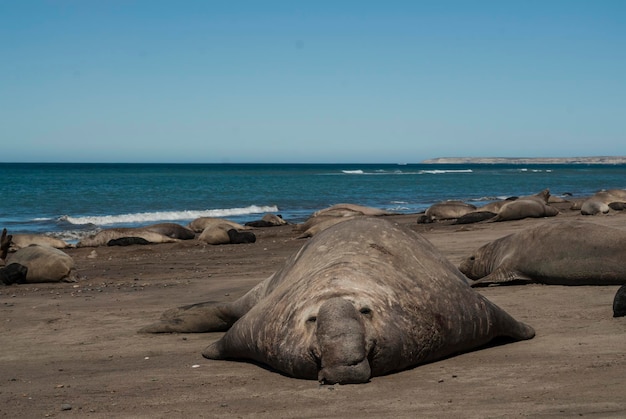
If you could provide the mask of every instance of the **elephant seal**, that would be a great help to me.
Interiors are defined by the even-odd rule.
[[[614,317],[621,317],[626,316],[626,285],[622,285],[618,290],[614,298],[613,307]]]
[[[453,224],[469,224],[489,220],[495,217],[497,214],[493,212],[487,211],[478,211],[478,210],[466,214],[460,217],[453,222]]]
[[[534,218],[549,217],[558,215],[559,211],[555,208],[542,202],[538,199],[521,198],[516,200],[508,202],[502,206],[496,216],[490,220],[495,222],[506,221],[518,220],[526,218]]]
[[[518,199],[518,197],[510,197],[503,200],[502,200],[491,202],[480,207],[476,210],[479,211],[497,213],[499,212],[503,205],[507,203]]]
[[[26,276],[28,271],[27,267],[18,263],[11,263],[5,267],[0,269],[0,281],[6,285],[11,285],[16,283],[20,284],[26,282]]]
[[[227,233],[230,240],[230,244],[235,244],[256,243],[256,235],[250,231],[246,231],[240,232],[235,229],[228,229]]]
[[[151,243],[145,239],[141,237],[121,237],[123,238],[113,239],[108,241],[106,246],[119,246],[140,245],[146,245]]]
[[[299,235],[295,238],[299,239],[308,238],[312,237],[322,231],[336,224],[347,221],[355,217],[361,217],[357,215],[353,215],[352,217],[329,217],[325,216],[315,217],[318,221],[314,224],[309,224],[310,226]]]
[[[268,213],[263,216],[261,220],[250,221],[245,223],[244,226],[249,227],[268,227],[279,226],[288,224],[288,222],[281,217],[283,216],[279,215]]]
[[[356,204],[346,203],[340,203],[327,208],[322,209],[314,212],[312,216],[315,217],[322,215],[345,216],[351,213],[357,213],[360,215],[373,216],[377,216],[394,215],[395,213],[373,207],[364,206]]]
[[[626,230],[578,221],[544,224],[503,237],[486,244],[475,251],[460,264],[459,268],[469,279],[473,280],[472,286],[521,282],[533,282],[551,285],[617,285],[626,283]]]
[[[233,229],[233,226],[229,223],[218,223],[209,225],[202,231],[198,237],[198,240],[205,242],[212,245],[230,244],[230,238],[228,234],[229,230]]]
[[[209,227],[221,224],[228,224],[232,228],[239,230],[245,230],[249,228],[238,223],[227,220],[226,219],[210,217],[199,217],[189,223],[188,228],[197,233],[201,233]]]
[[[53,247],[59,249],[74,247],[62,240],[54,237],[41,234],[12,234],[11,250],[15,250],[27,247],[34,244],[39,245],[43,245]]]
[[[144,228],[117,228],[115,229],[105,229],[89,237],[83,239],[77,243],[76,247],[90,247],[105,246],[112,240],[131,237],[139,237],[151,243],[167,243],[178,242],[178,239],[171,238],[165,235],[148,230]]]
[[[7,259],[8,264],[18,264],[27,268],[27,272],[23,283],[57,282],[64,281],[70,282],[74,280],[71,276],[72,271],[74,268],[74,262],[72,258],[61,250],[49,246],[35,245],[19,249]]]
[[[609,208],[616,211],[621,211],[626,210],[626,202],[610,202],[612,203],[608,204]]]
[[[428,241],[417,233],[379,218],[356,217],[322,231],[289,258],[281,269],[234,302],[221,304],[201,303],[167,311],[159,322],[139,330],[147,333],[228,331],[202,352],[208,359],[246,359],[265,364],[289,376],[306,379],[316,379],[325,384],[365,383],[373,376],[379,376],[477,348],[500,336],[515,340],[530,339],[535,335],[532,328],[516,320],[470,287],[461,273]]]
[[[451,200],[437,203],[430,206],[425,212],[425,216],[431,220],[435,221],[440,220],[456,219],[476,210],[476,206],[461,201]]]
[[[195,238],[195,232],[188,228],[176,223],[159,223],[144,227],[146,230],[158,233],[166,236],[172,238],[183,240],[189,240]]]
[[[325,223],[329,220],[334,220],[337,222],[344,221],[351,218],[364,216],[361,212],[347,211],[346,212],[339,214],[336,212],[328,213],[324,213],[316,216],[312,216],[302,223],[296,225],[294,228],[294,231],[305,232],[318,224]]]
[[[581,215],[591,215],[606,214],[611,210],[608,204],[600,200],[598,200],[591,198],[584,201],[580,209]]]
[[[616,189],[611,189],[609,190],[604,190],[596,192],[595,194],[584,201],[580,209],[582,215],[590,215],[605,214],[609,212],[612,207],[617,208],[623,206],[619,204],[626,203],[626,190]]]

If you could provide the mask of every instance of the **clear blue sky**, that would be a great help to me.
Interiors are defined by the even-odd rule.
[[[0,0],[0,162],[364,162],[415,163],[427,158],[458,156],[552,157],[626,155],[626,0],[374,1],[270,1],[224,1]]]

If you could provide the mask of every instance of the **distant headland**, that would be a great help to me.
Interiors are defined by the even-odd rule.
[[[492,157],[445,157],[428,159],[421,162],[425,164],[605,164],[609,165],[622,164],[626,164],[626,156],[597,156],[593,157],[576,157],[554,158],[514,158]]]

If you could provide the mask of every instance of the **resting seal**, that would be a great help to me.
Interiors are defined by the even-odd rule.
[[[421,235],[378,218],[356,217],[320,232],[289,259],[281,269],[234,302],[221,304],[202,303],[171,310],[165,313],[161,321],[141,330],[146,333],[228,331],[202,352],[209,359],[249,359],[265,364],[292,377],[318,380],[324,383],[364,383],[371,378],[439,359],[482,346],[501,335],[517,340],[533,338],[534,332],[532,328],[516,320],[468,286],[462,274]]]
[[[444,201],[432,205],[426,210],[425,215],[427,218],[433,221],[442,220],[456,219],[476,210],[477,206],[460,201],[450,200],[452,201]]]
[[[108,245],[109,241],[123,238],[138,237],[143,239],[151,243],[165,243],[178,242],[179,240],[167,236],[144,228],[118,228],[114,229],[105,229],[89,237],[83,239],[77,243],[77,247],[95,247]]]
[[[70,275],[74,267],[74,262],[72,258],[61,250],[48,246],[33,245],[18,250],[7,259],[8,264],[7,268],[12,264],[18,264],[24,266],[27,270],[25,278],[17,282],[30,283],[70,281],[74,280]]]
[[[239,230],[245,230],[249,228],[238,223],[227,220],[226,219],[210,217],[201,217],[196,219],[189,223],[188,228],[195,232],[200,233],[210,227],[223,224],[228,224],[232,228]]]
[[[582,215],[590,215],[605,214],[610,211],[611,207],[620,208],[622,203],[626,203],[626,190],[614,189],[604,190],[596,192],[595,194],[584,201],[580,209]]]
[[[230,240],[230,244],[235,244],[256,243],[256,235],[250,231],[246,231],[240,232],[235,229],[230,229],[226,232]]]
[[[356,204],[346,203],[340,203],[314,212],[312,216],[315,217],[322,215],[345,216],[351,213],[357,213],[351,215],[379,216],[392,215],[395,213],[373,207],[369,207]]]
[[[39,245],[43,245],[53,247],[59,249],[74,247],[62,240],[57,238],[41,234],[12,234],[11,250],[15,250],[27,247],[34,244]]]
[[[544,203],[540,199],[521,198],[516,200],[505,203],[500,209],[496,216],[491,221],[509,221],[527,218],[536,218],[556,216],[559,212],[558,209]]]
[[[109,240],[107,243],[107,246],[120,246],[141,245],[145,245],[150,244],[150,242],[140,237],[121,237],[123,238]]]
[[[183,240],[189,240],[195,238],[195,232],[188,228],[176,223],[159,223],[144,227],[146,230],[158,233],[166,236],[172,238]]]
[[[245,223],[244,226],[249,227],[268,227],[279,226],[288,224],[287,220],[284,220],[280,214],[276,215],[274,214],[268,213],[263,216],[261,220],[250,221]]]
[[[571,221],[551,224],[545,224],[500,238],[481,247],[461,263],[459,269],[469,278],[473,280],[472,286],[516,282],[534,282],[546,284],[571,285],[616,285],[626,283],[626,231],[586,222]]]

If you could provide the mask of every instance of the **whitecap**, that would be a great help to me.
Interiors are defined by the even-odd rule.
[[[471,169],[464,169],[448,170],[436,169],[434,170],[423,170],[419,171],[419,174],[438,174],[457,173],[471,173],[474,171]]]
[[[273,212],[279,211],[277,206],[262,206],[253,205],[243,208],[214,209],[200,210],[190,210],[155,212],[134,213],[115,215],[89,216],[80,216],[76,217],[70,216],[61,217],[66,221],[75,225],[84,225],[91,224],[96,226],[125,223],[129,224],[134,223],[144,223],[169,221],[192,220],[201,217],[223,217],[262,213]]]

